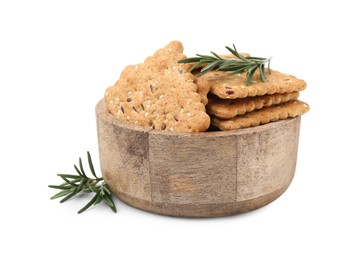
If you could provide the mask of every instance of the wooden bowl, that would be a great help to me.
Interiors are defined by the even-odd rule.
[[[108,112],[102,99],[96,106],[98,136],[101,170],[104,178],[113,192],[124,202],[137,208],[152,212],[166,215],[188,217],[211,217],[232,215],[256,209],[266,205],[280,196],[289,186],[294,176],[296,164],[301,117],[279,121],[261,126],[239,130],[193,133],[184,133],[146,129],[139,126],[121,122]]]

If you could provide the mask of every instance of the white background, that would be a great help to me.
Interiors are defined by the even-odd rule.
[[[361,213],[360,126],[355,123],[360,120],[360,28],[361,20],[357,1],[168,1],[0,1],[0,152],[1,196],[0,215],[1,259],[74,259],[79,256],[88,259],[327,259],[360,259]],[[277,200],[264,208],[239,216],[211,219],[186,219],[161,216],[137,210],[117,200],[118,214],[113,214],[107,207],[99,205],[81,215],[75,214],[86,202],[86,198],[72,200],[63,204],[48,199],[55,192],[46,185],[59,183],[57,172],[73,173],[73,166],[79,156],[85,157],[87,150],[91,151],[97,170],[99,166],[94,107],[106,89],[116,81],[124,66],[140,62],[173,39],[182,40],[187,55],[212,52],[225,53],[224,46],[234,43],[240,50],[259,56],[273,56],[271,67],[306,80],[308,87],[301,95],[301,99],[311,104],[311,111],[303,117],[296,175],[289,189]]]

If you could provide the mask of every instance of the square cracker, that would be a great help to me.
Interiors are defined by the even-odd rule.
[[[206,131],[210,124],[210,117],[206,114],[205,105],[201,102],[202,98],[197,92],[197,86],[194,82],[194,75],[185,71],[189,69],[189,64],[179,64],[178,60],[186,58],[183,53],[183,45],[178,41],[173,41],[163,48],[155,52],[153,56],[148,57],[142,64],[127,66],[121,74],[119,79],[113,86],[108,88],[105,93],[105,100],[108,110],[116,117],[122,121],[143,126],[152,129],[188,132],[197,132]]]
[[[290,93],[274,94],[270,95],[258,96],[239,99],[221,99],[216,96],[212,95],[209,96],[209,101],[206,107],[207,113],[218,118],[225,119],[229,119],[234,117],[240,115],[267,107],[287,102],[291,100],[296,100],[299,96],[299,92],[292,92]]]
[[[210,89],[211,93],[223,99],[228,99],[245,98],[251,96],[260,96],[268,94],[292,92],[297,91],[301,91],[306,88],[306,84],[304,80],[298,79],[292,75],[284,74],[274,70],[272,70],[270,75],[266,70],[266,82],[262,82],[260,79],[259,70],[257,70],[253,77],[250,85],[246,86],[246,73],[238,74],[231,74],[230,72],[216,71],[211,71],[195,80],[196,84],[200,86],[207,85]]]
[[[216,126],[222,130],[233,130],[255,126],[259,126],[259,125],[280,120],[294,117],[299,116],[309,111],[309,105],[299,100],[293,100],[279,105],[268,107],[248,113],[229,119],[220,119],[216,117],[212,117],[212,124]]]

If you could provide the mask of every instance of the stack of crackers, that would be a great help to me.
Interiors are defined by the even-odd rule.
[[[212,71],[204,75],[202,80],[195,80],[200,84],[206,84],[210,88],[209,101],[206,112],[212,117],[212,124],[222,130],[231,130],[256,126],[279,120],[298,116],[304,114],[309,110],[309,106],[305,103],[298,100],[299,92],[306,89],[306,82],[293,76],[281,73],[277,71],[271,71],[271,75],[267,75],[266,83],[261,81],[259,75],[259,70],[255,74],[250,85],[246,86],[246,74],[231,74],[227,72]]]
[[[187,58],[183,53],[183,45],[178,41],[173,41],[148,58],[141,64],[127,66],[121,74],[119,79],[113,86],[108,88],[105,93],[105,100],[108,110],[121,121],[139,125],[153,129],[186,132],[200,132],[207,131],[212,124],[222,130],[232,130],[256,126],[279,120],[298,116],[308,112],[309,106],[305,103],[298,100],[299,92],[306,88],[306,82],[293,76],[274,71],[268,76],[266,82],[262,82],[259,77],[258,70],[254,75],[250,85],[246,86],[246,74],[232,74],[228,72],[212,71],[200,77],[187,72],[192,64],[181,64],[177,61]]]

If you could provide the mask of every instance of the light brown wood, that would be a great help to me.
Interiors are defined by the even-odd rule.
[[[119,121],[107,111],[104,101],[100,100],[96,108],[100,161],[103,176],[113,192],[123,201],[137,208],[165,215],[189,217],[210,217],[231,215],[253,210],[268,204],[280,196],[290,184],[295,172],[300,124],[300,117],[285,120],[242,130],[199,133],[176,133],[168,131],[151,130]]]

